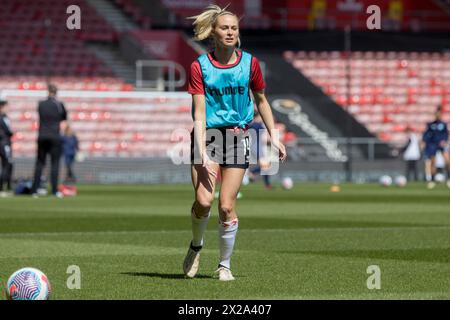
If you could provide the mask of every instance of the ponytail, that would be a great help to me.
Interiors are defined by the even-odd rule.
[[[209,5],[202,13],[196,16],[189,17],[187,18],[193,20],[195,39],[199,41],[209,38],[215,26],[217,18],[220,16],[229,14],[230,15],[237,16],[231,12],[226,10],[229,5],[223,8],[223,9],[216,5]],[[240,39],[238,43],[240,46]]]

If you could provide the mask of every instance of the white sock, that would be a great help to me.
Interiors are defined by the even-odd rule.
[[[210,217],[210,213],[209,211],[208,216],[199,218],[192,212],[191,214],[193,238],[192,243],[193,246],[198,247],[203,246],[203,237]]]
[[[431,182],[432,180],[432,175],[428,174],[426,174],[426,180],[427,182]]]
[[[230,261],[235,241],[238,228],[238,218],[227,222],[223,222],[219,220],[219,234],[220,256],[220,262],[219,264],[229,269],[230,269]]]

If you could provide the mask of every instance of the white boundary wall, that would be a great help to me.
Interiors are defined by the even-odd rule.
[[[127,91],[80,91],[62,90],[58,92],[58,97],[62,99],[66,97],[95,98],[134,98],[141,99],[145,98],[149,99],[162,97],[169,98],[188,98],[191,96],[186,92],[161,92]],[[9,96],[20,97],[29,97],[44,98],[48,95],[46,90],[10,90],[8,89],[0,91],[0,98],[5,99]]]

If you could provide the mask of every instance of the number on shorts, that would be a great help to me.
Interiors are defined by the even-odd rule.
[[[249,136],[245,136],[243,141],[245,152],[245,160],[247,163],[249,155],[250,151]]]

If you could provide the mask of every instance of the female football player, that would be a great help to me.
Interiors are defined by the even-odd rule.
[[[238,219],[236,211],[236,199],[246,169],[249,165],[249,141],[248,126],[253,117],[253,102],[250,96],[252,91],[255,98],[255,102],[281,161],[285,161],[286,153],[284,145],[275,138],[274,121],[270,107],[264,93],[265,84],[263,80],[258,60],[248,53],[238,49],[240,45],[238,17],[233,13],[214,5],[210,5],[199,15],[192,17],[196,40],[210,39],[214,47],[209,53],[201,55],[191,66],[188,92],[192,95],[193,103],[192,113],[194,126],[191,136],[191,169],[192,181],[195,192],[195,199],[191,211],[193,238],[183,264],[183,271],[187,277],[193,278],[199,269],[199,253],[203,246],[203,237],[209,218],[214,196],[216,178],[219,171],[222,179],[218,205],[219,215],[219,236],[220,256],[217,272],[220,280],[225,281],[234,280],[230,267],[230,259],[232,254],[238,227]]]

